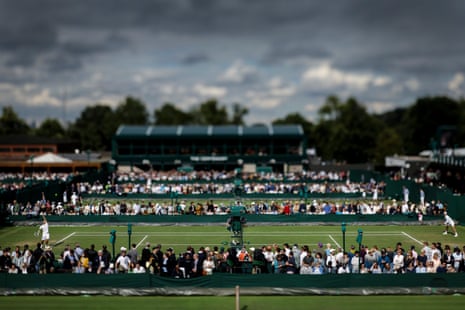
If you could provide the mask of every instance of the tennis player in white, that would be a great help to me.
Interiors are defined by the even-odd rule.
[[[44,247],[44,244],[47,245],[48,245],[50,237],[49,228],[48,223],[45,216],[43,215],[43,223],[44,224],[40,225],[39,229],[42,233],[41,239],[41,243]]]
[[[455,227],[455,221],[448,215],[446,211],[444,211],[444,217],[445,223],[444,221],[445,228],[445,232],[444,230],[443,235],[447,235],[449,231],[449,227],[451,227],[451,228],[454,233],[454,237],[458,237],[458,234]]]

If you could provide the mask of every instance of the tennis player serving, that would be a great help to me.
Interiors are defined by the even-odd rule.
[[[41,226],[40,224],[39,231],[43,232],[42,233],[41,238],[41,242],[42,246],[47,245],[48,245],[50,237],[49,228],[47,220],[45,216],[46,215],[42,215],[43,220],[43,224]]]

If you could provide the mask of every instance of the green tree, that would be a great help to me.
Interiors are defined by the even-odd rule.
[[[396,108],[392,110],[387,111],[380,114],[375,115],[376,119],[377,118],[387,126],[391,127],[392,128],[399,128],[407,112],[408,108],[404,107],[400,108]]]
[[[321,119],[328,120],[336,120],[339,116],[342,103],[341,103],[339,98],[338,97],[334,95],[330,95],[326,100],[322,107],[319,109],[318,113]]]
[[[397,154],[403,154],[403,146],[401,137],[395,129],[385,126],[379,133],[377,137],[376,144],[374,152],[374,160],[376,164],[380,165],[384,165],[386,155],[387,156],[391,156]]]
[[[338,123],[335,140],[338,147],[335,150],[335,158],[338,160],[345,160],[350,163],[360,163],[372,161],[374,158],[374,148],[376,143],[377,131],[379,127],[375,123],[375,119],[367,113],[365,108],[361,105],[353,98],[349,98],[347,102],[341,107],[341,113],[338,119]]]
[[[35,131],[35,135],[38,136],[43,137],[47,137],[61,139],[65,138],[66,133],[65,130],[61,124],[57,119],[50,118],[46,118],[41,124]]]
[[[125,100],[119,104],[116,108],[114,112],[116,120],[119,126],[123,124],[128,125],[147,125],[149,122],[149,114],[147,111],[146,106],[143,102],[130,96],[125,98]]]
[[[340,113],[340,107],[342,104],[337,96],[331,94],[326,100],[322,107],[318,111],[319,120],[317,124],[314,129],[314,136],[315,144],[317,151],[318,155],[322,157],[325,160],[332,160],[336,158],[334,158],[337,147],[336,141],[332,141],[336,138],[336,130],[338,125],[338,121],[337,119]]]
[[[190,124],[191,118],[189,114],[177,108],[174,104],[170,103],[166,103],[159,109],[155,109],[154,114],[154,125],[183,125]]]
[[[115,132],[119,124],[115,122],[115,114],[109,106],[99,104],[94,106],[89,106],[84,109],[74,124],[71,124],[69,131],[69,136],[75,140],[80,141],[82,149],[100,150],[99,151],[111,149],[111,139]]]
[[[313,135],[314,127],[313,123],[304,118],[301,114],[296,112],[297,113],[292,113],[287,115],[283,118],[281,119],[277,119],[272,122],[272,124],[277,125],[281,125],[292,124],[301,125],[303,129],[305,137],[307,138],[307,141],[308,145],[312,145],[316,142]]]
[[[23,119],[20,118],[11,106],[7,106],[2,108],[2,114],[0,118],[0,135],[21,135],[30,133],[30,128]]]
[[[353,98],[349,98],[345,103],[341,103],[337,97],[331,96],[320,110],[321,119],[315,129],[315,136],[317,147],[317,151],[324,159],[329,160],[345,161],[349,163],[357,163],[373,161],[375,152],[376,140],[378,133],[382,127],[382,123],[372,116],[367,113],[366,109]]]
[[[243,118],[249,113],[249,109],[240,105],[241,104],[235,103],[233,106],[233,111],[231,120],[231,124],[236,125],[244,125],[244,121]]]
[[[219,107],[217,100],[212,99],[200,104],[199,107],[193,108],[190,112],[194,124],[201,125],[220,125],[229,124],[228,112],[224,106]]]
[[[460,109],[460,120],[458,125],[457,126],[457,136],[456,138],[458,142],[458,146],[460,147],[464,147],[465,145],[464,140],[465,142],[465,98],[461,98],[458,100],[458,104]]]
[[[417,154],[423,150],[430,147],[430,142],[432,138],[437,141],[436,133],[439,127],[443,125],[460,127],[463,122],[463,106],[453,99],[446,97],[427,97],[423,98],[419,98],[407,111],[401,123],[400,129],[404,142],[406,154]]]

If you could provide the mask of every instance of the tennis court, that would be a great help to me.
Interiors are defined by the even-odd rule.
[[[376,245],[380,248],[385,247],[395,247],[399,241],[406,248],[414,245],[417,249],[421,248],[423,241],[434,242],[439,242],[443,245],[457,246],[462,247],[464,243],[463,238],[464,234],[463,227],[458,227],[459,237],[455,238],[451,235],[442,235],[443,227],[439,225],[407,225],[403,226],[395,225],[368,225],[356,226],[348,223],[344,239],[341,227],[336,225],[257,225],[249,226],[244,229],[244,244],[249,247],[257,247],[276,244],[281,246],[285,243],[302,245],[308,245],[310,249],[317,250],[328,243],[335,247],[345,247],[346,251],[352,246],[358,247],[356,240],[360,229],[362,233],[362,244],[371,247]],[[115,249],[134,243],[140,251],[148,242],[152,245],[161,244],[164,248],[171,247],[178,253],[184,251],[187,246],[200,247],[225,247],[229,245],[231,233],[222,225],[196,225],[192,226],[182,225],[153,226],[149,225],[130,225],[131,235],[128,234],[128,225],[118,226],[90,226],[86,225],[60,226],[50,226],[51,238],[50,243],[53,247],[53,252],[60,254],[66,244],[73,247],[78,243],[84,248],[94,244],[98,249],[103,245],[110,246],[109,237],[112,230],[116,231]],[[33,236],[37,226],[17,226],[0,229],[0,245],[13,247],[17,245],[21,247],[25,244],[32,246],[38,242],[40,237]]]

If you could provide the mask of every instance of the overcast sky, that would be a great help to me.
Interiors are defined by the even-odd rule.
[[[101,103],[114,107],[128,95],[140,99],[146,104],[150,115],[168,101],[185,111],[211,98],[217,98],[220,104],[229,108],[238,103],[250,109],[245,121],[249,125],[260,122],[267,123],[291,113],[299,112],[310,121],[315,121],[318,109],[331,93],[344,100],[351,96],[355,97],[373,113],[411,105],[418,97],[444,95],[459,98],[465,94],[465,1],[352,0],[348,1],[294,0],[153,0],[121,1],[83,0],[77,1],[55,0],[0,0],[0,106],[12,105],[21,118],[38,123],[48,117],[73,122],[86,106]]]

